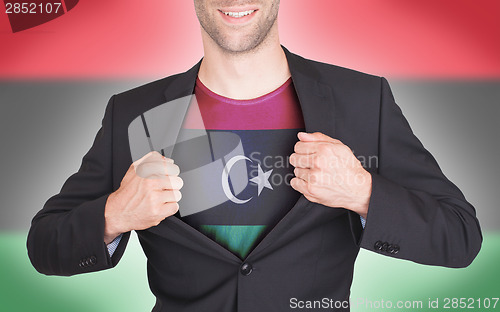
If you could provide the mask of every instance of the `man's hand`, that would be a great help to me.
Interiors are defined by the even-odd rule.
[[[119,189],[112,193],[108,198],[105,208],[105,225],[104,240],[107,245],[120,234],[133,230],[143,230],[157,225],[164,219],[176,213],[179,208],[178,202],[181,198],[180,188],[182,187],[183,183],[182,179],[178,176],[180,172],[179,167],[174,164],[173,160],[165,157],[156,152],[150,152],[132,164],[129,168],[121,182]]]
[[[310,201],[332,207],[342,207],[354,211],[366,219],[371,192],[371,174],[364,169],[349,147],[345,145],[340,141],[318,132],[310,133],[299,132],[298,137],[300,141],[295,144],[294,152],[290,157],[290,163],[295,167],[294,171],[295,177],[291,181],[291,186],[302,194]]]

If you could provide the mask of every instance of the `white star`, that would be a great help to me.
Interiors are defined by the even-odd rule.
[[[274,189],[273,188],[269,181],[269,178],[273,170],[274,169],[268,170],[270,171],[263,172],[262,168],[261,167],[259,163],[258,165],[258,175],[250,180],[252,182],[258,185],[258,195],[259,197],[264,187],[271,189],[272,190]]]

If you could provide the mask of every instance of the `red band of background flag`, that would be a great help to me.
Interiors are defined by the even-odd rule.
[[[453,0],[358,0],[354,1],[328,0],[281,1],[279,21],[281,42],[291,51],[309,58],[391,78],[484,79],[500,79],[500,0],[457,1]],[[62,78],[85,79],[102,78],[107,79],[137,78],[154,79],[185,71],[200,59],[203,53],[198,22],[192,1],[175,1],[153,0],[148,1],[108,0],[104,1],[94,0],[37,1],[24,0],[34,4],[61,3],[66,9],[58,12],[28,17],[0,11],[0,79],[57,79]],[[5,4],[21,1],[3,0]]]

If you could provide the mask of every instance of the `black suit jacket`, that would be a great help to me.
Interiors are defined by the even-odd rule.
[[[366,228],[362,229],[358,215],[340,207],[333,208],[310,202],[302,196],[286,215],[243,261],[175,216],[167,218],[157,226],[137,232],[141,244],[148,259],[148,276],[151,289],[157,299],[154,311],[290,311],[290,299],[311,300],[326,298],[342,301],[349,298],[354,263],[360,247],[390,256],[425,264],[453,267],[464,267],[471,263],[480,249],[482,237],[473,206],[468,203],[458,188],[444,176],[435,160],[414,135],[393,98],[387,81],[383,78],[305,59],[284,48],[308,132],[318,131],[340,140],[350,147],[359,159],[372,159],[372,166],[366,166],[372,177],[373,183]],[[165,78],[114,96],[109,101],[102,124],[91,149],[84,157],[80,169],[66,181],[60,193],[50,198],[33,219],[27,242],[29,256],[36,270],[47,275],[72,275],[112,268],[118,263],[125,249],[130,233],[125,233],[114,255],[110,258],[103,240],[105,202],[109,194],[117,189],[123,176],[132,162],[127,131],[129,124],[142,113],[156,106],[192,94],[201,61],[187,72]],[[180,123],[168,128],[173,138],[178,134]],[[176,101],[180,112],[186,112],[188,102]]]

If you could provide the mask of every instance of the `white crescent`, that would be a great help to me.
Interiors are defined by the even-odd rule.
[[[253,197],[248,198],[250,199],[243,200],[236,197],[231,191],[229,185],[229,174],[232,167],[237,161],[243,160],[247,160],[251,161],[252,160],[247,157],[242,155],[239,155],[232,157],[226,164],[223,171],[222,172],[222,179],[221,177],[222,187],[224,192],[228,199],[237,204],[244,204],[251,200]]]

